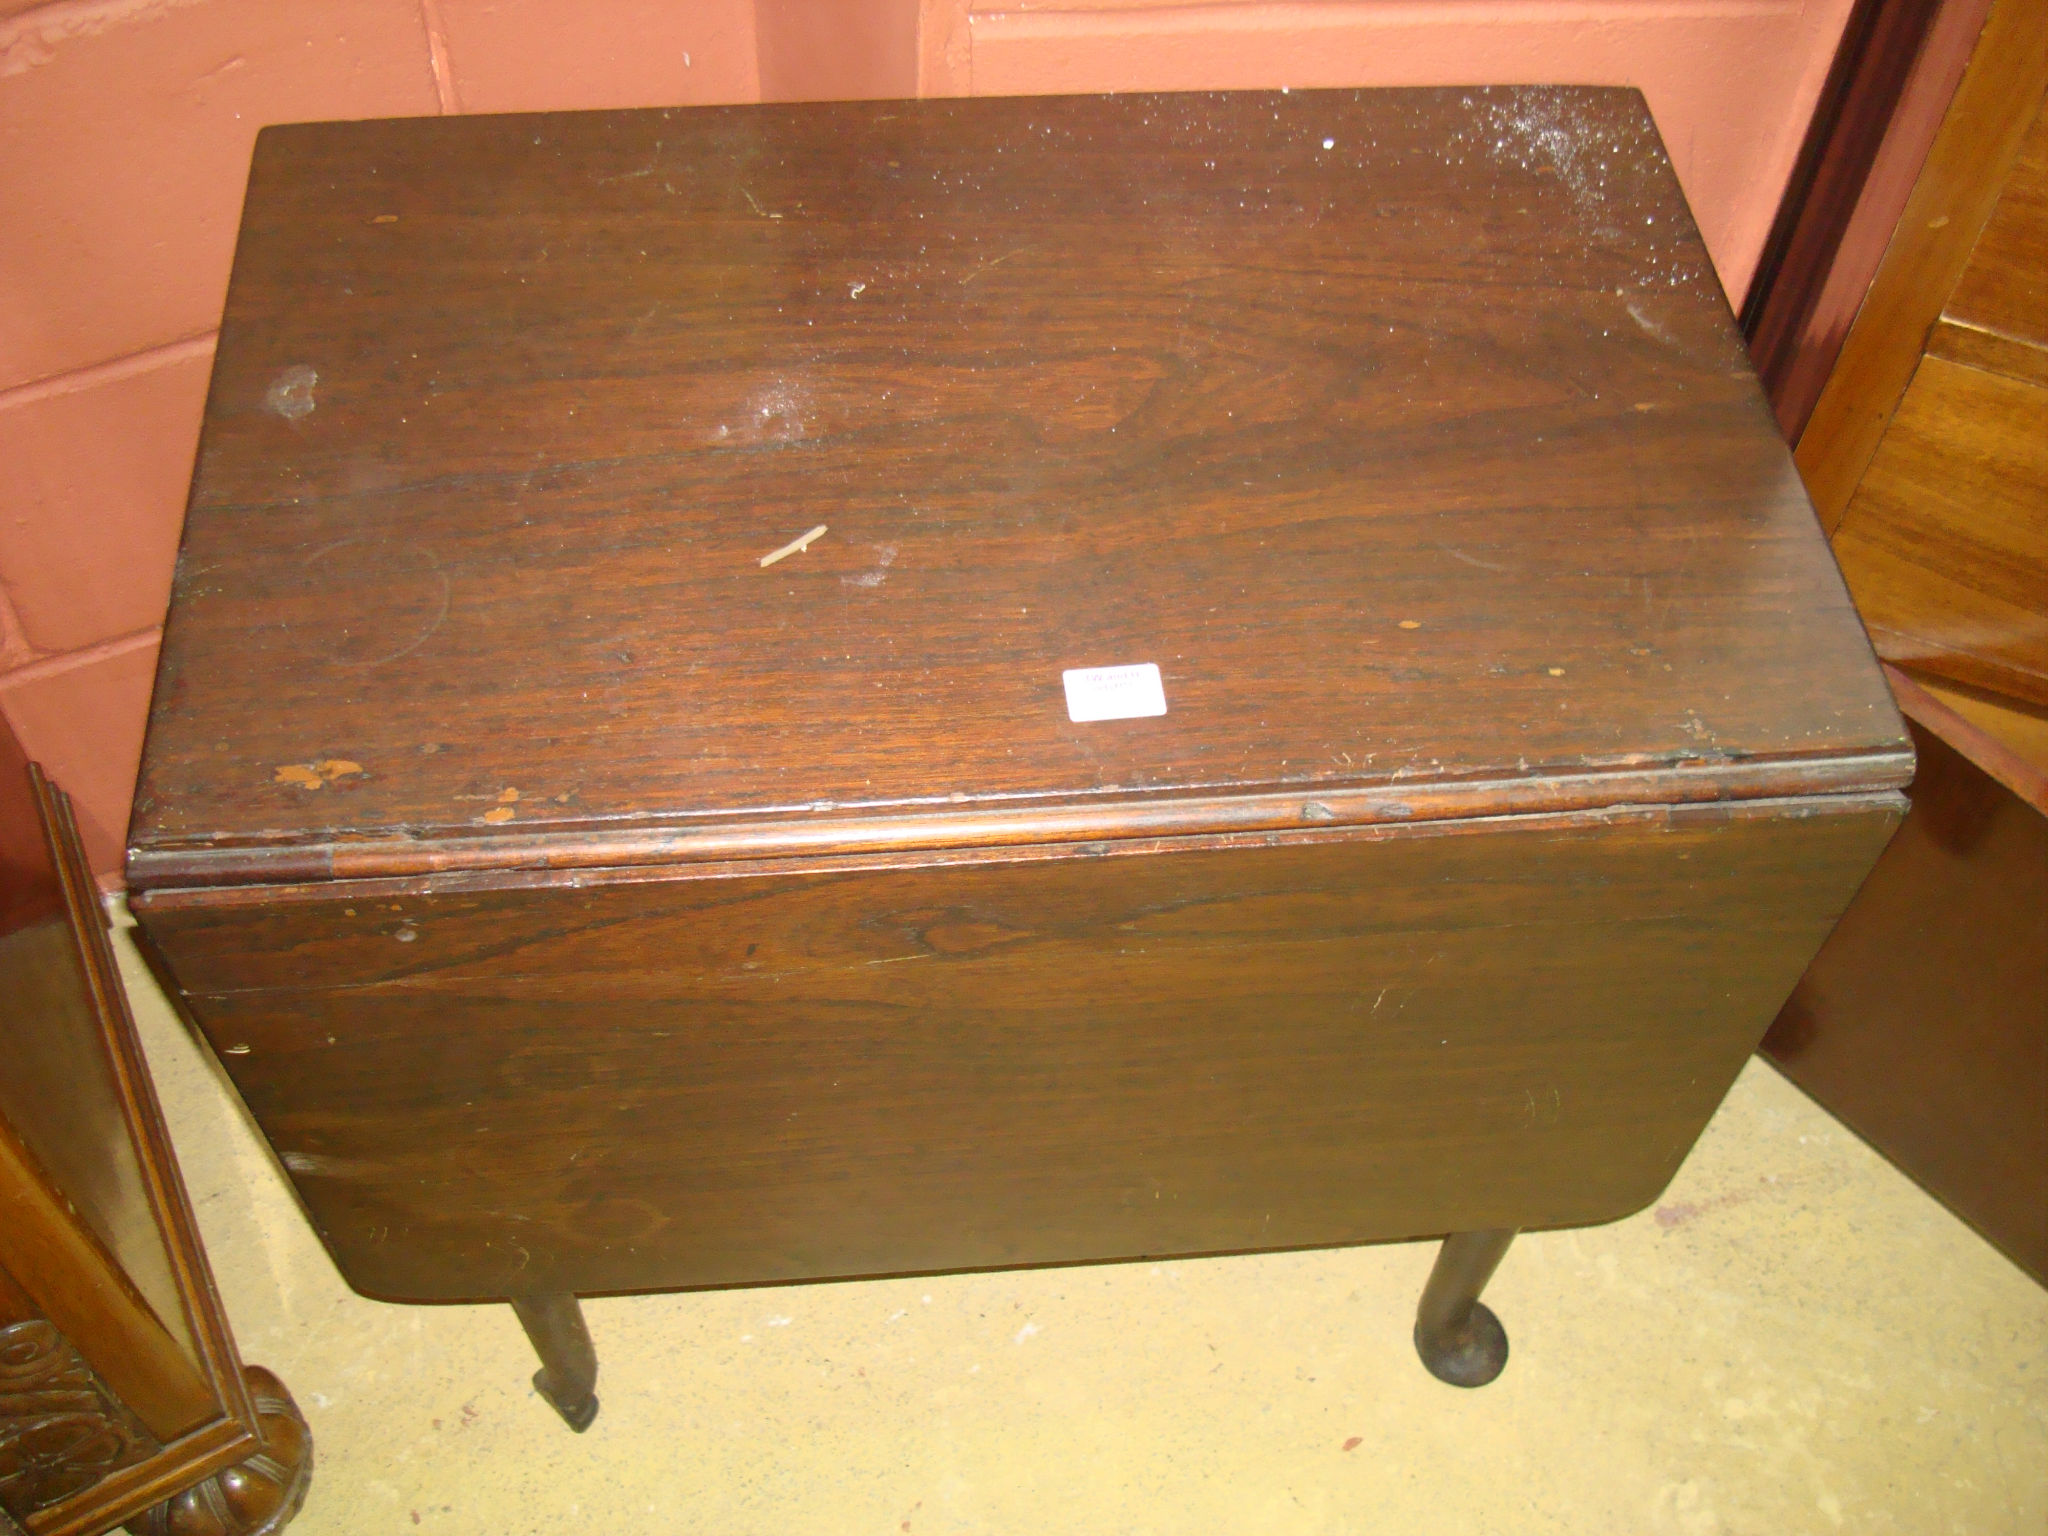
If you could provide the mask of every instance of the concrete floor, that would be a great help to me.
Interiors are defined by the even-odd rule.
[[[296,1208],[281,1173],[123,942],[130,992],[223,1295],[245,1357],[280,1373],[311,1421],[318,1457],[310,1498],[293,1536],[369,1533],[714,1533],[719,1536],[873,1533],[1603,1533],[2024,1533],[2048,1531],[2048,1295],[1779,1077],[1753,1061],[1660,1204],[1627,1222],[1518,1240],[1487,1295],[1509,1329],[1514,1355],[1500,1382],[1473,1393],[1436,1384],[1414,1359],[1407,1330],[1433,1251],[1429,1245],[602,1300],[585,1305],[601,1361],[601,1415],[587,1436],[571,1436],[527,1385],[534,1363],[507,1307],[404,1308],[359,1299],[339,1279]]]

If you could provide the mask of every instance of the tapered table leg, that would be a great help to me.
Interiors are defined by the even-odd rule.
[[[1498,1318],[1478,1298],[1516,1234],[1512,1228],[1451,1234],[1443,1243],[1420,1302],[1414,1332],[1415,1345],[1426,1367],[1440,1380],[1462,1387],[1479,1387],[1497,1378],[1508,1357],[1508,1341]]]
[[[572,1430],[580,1434],[593,1422],[599,1407],[594,1391],[597,1370],[595,1354],[576,1295],[568,1293],[546,1293],[509,1300],[543,1364],[532,1380],[537,1393],[555,1409]]]

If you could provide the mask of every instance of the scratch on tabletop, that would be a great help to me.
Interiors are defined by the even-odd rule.
[[[1035,245],[1026,245],[984,262],[959,280],[962,286],[968,284],[993,267],[1014,257],[1035,249]]]

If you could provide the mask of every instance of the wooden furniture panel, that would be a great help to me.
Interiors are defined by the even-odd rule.
[[[2048,391],[2048,162],[2048,120],[2040,108],[2048,82],[2048,15],[2035,0],[2001,0],[1991,16],[1882,267],[1797,453],[1879,655],[1898,665],[2040,703],[2048,702]]]
[[[1926,728],[1957,739],[1965,728],[1973,734],[1972,762],[2030,804],[2048,811],[2048,710],[2000,695],[1939,679],[1893,674],[1895,692],[1904,700],[1910,691],[1921,696],[1907,704]]]
[[[1894,708],[1764,403],[1642,98],[1627,90],[1474,88],[817,105],[300,126],[258,141],[131,830],[130,895],[155,965],[238,1085],[351,1283],[387,1297],[510,1300],[543,1360],[535,1388],[577,1430],[596,1414],[596,1356],[575,1293],[1448,1235],[1414,1334],[1428,1368],[1462,1386],[1492,1378],[1507,1344],[1477,1295],[1518,1227],[1611,1219],[1651,1199],[1669,1177],[1894,823],[1911,756]],[[1125,719],[1070,707],[1069,670],[1151,663],[1164,697]]]
[[[136,1476],[136,1469],[163,1455],[164,1445],[89,1363],[64,1331],[46,1316],[31,1294],[4,1269],[0,1269],[0,1531],[12,1536],[24,1530],[14,1511],[26,1519],[91,1495],[104,1479]],[[20,1173],[9,1165],[0,1177],[14,1185]]]
[[[1914,726],[1920,764],[1908,820],[1772,1029],[1765,1048],[1790,1076],[2039,1278],[2048,1274],[2048,892],[2048,376],[2043,279],[2048,137],[2041,106],[2048,83],[2048,11],[2035,1],[1998,0],[1797,456],[1881,655],[1916,669],[1889,677]]]
[[[1742,307],[1742,327],[1782,432],[1791,443],[1799,441],[1878,267],[1990,10],[1991,0],[1855,0],[1764,252]]]
[[[1988,371],[2029,383],[2039,390],[2048,391],[2048,348],[2019,341],[1998,331],[1954,324],[1946,316],[1936,322],[1928,337],[1927,355]]]
[[[1932,731],[1915,727],[1919,766],[1906,822],[1766,1037],[1765,1051],[1786,1074],[2043,1283],[2048,1283],[2048,812],[2028,803]]]
[[[105,1002],[95,997],[62,908],[54,909],[45,919],[0,936],[0,981],[15,1017],[7,1036],[8,1064],[0,1079],[0,1112],[24,1155],[45,1171],[75,1207],[91,1236],[120,1265],[165,1333],[165,1344],[197,1386],[199,1361],[169,1255],[158,1229],[152,1190],[140,1147],[126,1139],[107,1138],[106,1126],[122,1123],[122,1089],[115,1062],[104,1049],[96,1019]]]
[[[623,1290],[1381,1240],[1455,1229],[1604,1222],[1646,1203],[1664,1186],[1890,829],[1895,811],[1880,799],[1787,823],[1776,807],[1557,819],[1523,828],[1297,838],[1269,846],[682,879],[456,894],[309,887],[226,909],[170,893],[143,898],[142,919],[192,1011],[281,1156],[343,1272],[361,1291],[433,1301],[541,1290]],[[243,953],[276,958],[273,978],[236,964]]]
[[[1835,536],[1834,546],[1880,655],[1896,664],[1921,668],[2048,704],[2048,595],[2041,584],[2048,569],[2048,389],[1929,355],[1922,363]]]
[[[302,1420],[273,1376],[240,1364],[220,1309],[128,1014],[68,802],[23,761],[12,736],[0,727],[0,989],[10,1001],[0,1028],[0,1508],[14,1528],[42,1536],[87,1536],[129,1519],[140,1531],[264,1536],[283,1529],[303,1499],[310,1454]]]

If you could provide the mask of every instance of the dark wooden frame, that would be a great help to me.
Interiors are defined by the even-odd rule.
[[[176,1531],[170,1502],[183,1496],[218,1503],[207,1483],[226,1474],[238,1485],[220,1506],[234,1512],[243,1469],[290,1490],[283,1507],[260,1525],[230,1522],[227,1529],[281,1531],[302,1501],[310,1451],[294,1460],[266,1420],[290,1419],[302,1450],[310,1445],[295,1407],[270,1373],[244,1367],[233,1340],[141,1050],[69,800],[33,763],[23,765],[9,737],[0,766],[15,781],[25,768],[29,802],[39,817],[63,919],[70,929],[99,1034],[95,1044],[110,1066],[123,1126],[135,1145],[149,1209],[179,1295],[196,1362],[177,1347],[113,1254],[80,1219],[73,1203],[6,1118],[0,1115],[0,1206],[6,1238],[0,1246],[0,1300],[7,1316],[50,1329],[71,1377],[90,1372],[111,1432],[148,1451],[54,1502],[7,1518],[34,1536],[91,1536],[117,1523],[141,1519],[144,1530]]]
[[[1989,12],[1989,0],[1860,0],[1853,8],[1742,310],[1741,328],[1786,440],[1798,442],[1843,345],[1855,303],[1870,284],[1938,123]]]

